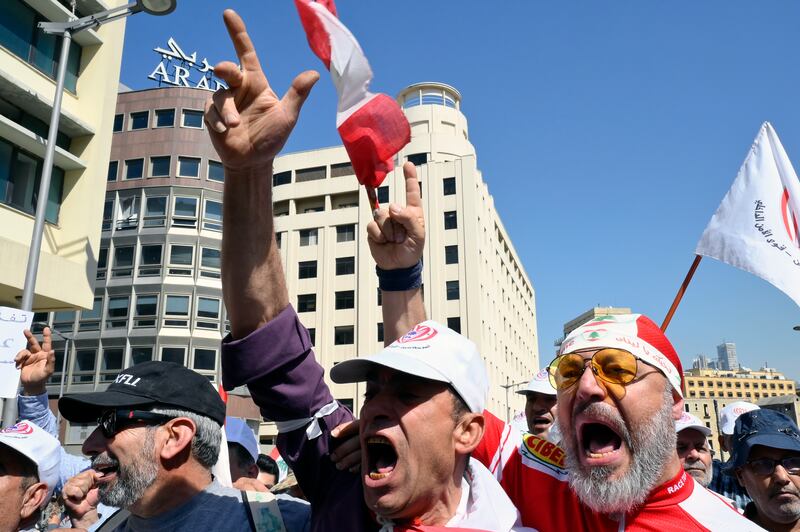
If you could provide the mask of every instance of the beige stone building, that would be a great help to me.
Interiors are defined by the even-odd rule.
[[[111,145],[112,124],[118,86],[125,22],[120,20],[98,28],[77,33],[71,45],[45,227],[34,302],[35,309],[92,308],[94,273],[98,259],[105,179]],[[54,0],[3,0],[0,4],[0,229],[0,305],[18,306],[23,286],[47,135],[55,88],[55,78],[61,45],[61,38],[47,35],[36,26],[41,21],[66,21],[70,17],[69,2]],[[123,4],[122,0],[78,0],[77,16],[88,15]]]

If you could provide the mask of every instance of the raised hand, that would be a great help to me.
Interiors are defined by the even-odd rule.
[[[25,330],[24,334],[28,342],[28,348],[20,351],[15,358],[16,367],[21,370],[20,381],[25,395],[39,395],[46,392],[46,382],[55,371],[55,353],[52,347],[52,334],[49,327],[45,327],[42,334],[42,343],[40,344],[30,330]]]
[[[65,508],[72,521],[73,526],[77,527],[86,528],[98,519],[97,506],[99,502],[98,483],[103,474],[92,469],[88,469],[70,478],[65,484],[62,491]]]
[[[422,256],[425,239],[425,224],[416,169],[412,163],[406,162],[403,169],[405,179],[406,201],[406,207],[395,204],[390,204],[388,209],[381,209],[376,213],[375,220],[367,225],[368,242],[372,256],[378,266],[384,270],[407,268],[416,264]]]
[[[272,161],[284,145],[297,120],[302,105],[320,75],[314,71],[306,71],[297,76],[283,98],[279,99],[267,81],[243,21],[237,13],[229,9],[223,13],[224,21],[234,46],[241,68],[229,61],[219,63],[214,69],[215,75],[226,82],[230,88],[218,90],[207,102],[205,108],[205,119],[212,142],[228,172],[263,171],[265,167],[270,168]]]

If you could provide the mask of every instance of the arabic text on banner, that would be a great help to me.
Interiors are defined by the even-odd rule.
[[[7,307],[0,307],[0,398],[11,398],[16,397],[18,388],[20,371],[16,369],[14,360],[18,352],[26,347],[27,343],[23,333],[24,329],[30,329],[33,318],[33,313]]]

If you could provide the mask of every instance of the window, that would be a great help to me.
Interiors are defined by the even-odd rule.
[[[316,294],[299,294],[297,297],[297,312],[312,312],[316,311]]]
[[[171,327],[188,327],[190,296],[174,295],[166,295],[165,315],[164,326]]]
[[[130,301],[130,296],[118,296],[116,297],[110,297],[108,301],[108,307],[106,313],[106,328],[119,328],[126,327]]]
[[[53,328],[67,333],[71,333],[73,329],[76,315],[76,311],[58,311],[53,313]]]
[[[99,330],[102,313],[103,297],[95,297],[94,299],[92,309],[81,311],[79,326],[79,331],[94,331]]]
[[[460,317],[447,317],[447,327],[458,333],[461,333],[461,324]]]
[[[354,308],[354,293],[353,289],[348,291],[335,291],[335,309],[339,310],[344,309],[350,309]]]
[[[194,351],[193,369],[200,370],[215,371],[216,367],[217,351],[213,349],[197,348]]]
[[[155,327],[158,314],[158,294],[142,294],[136,296],[136,305],[134,311],[134,328],[151,327]]]
[[[456,193],[456,181],[455,177],[449,177],[443,179],[443,196],[453,195],[457,194]]]
[[[134,254],[134,246],[123,246],[121,247],[116,247],[114,255],[114,264],[112,270],[112,277],[130,277],[132,273]]]
[[[182,127],[202,129],[203,125],[203,111],[199,110],[194,110],[182,109]]]
[[[120,206],[116,221],[116,230],[122,230],[134,229],[138,226],[138,221],[140,205],[140,198],[137,194],[136,196],[120,197]]]
[[[95,349],[76,349],[72,381],[73,383],[90,382],[94,381],[94,373],[97,353]]]
[[[170,173],[171,160],[171,156],[159,156],[150,158],[150,177],[168,177]]]
[[[446,286],[447,300],[457,300],[460,298],[459,289],[459,283],[458,279],[453,281],[447,281]]]
[[[457,229],[457,215],[456,211],[445,211],[444,214],[444,230],[453,229]]]
[[[220,311],[220,299],[202,297],[198,297],[197,301],[196,316],[196,327],[206,329],[219,329]]]
[[[445,247],[445,264],[458,264],[458,245],[449,245]]]
[[[143,177],[144,159],[139,158],[137,159],[130,159],[125,161],[125,179],[130,180],[135,179],[139,179]]]
[[[206,200],[205,205],[203,228],[204,229],[215,231],[222,231],[222,203],[217,201]]]
[[[337,236],[337,242],[355,241],[355,224],[348,224],[336,226]]]
[[[116,114],[114,117],[113,127],[113,131],[114,133],[123,131],[124,119],[124,115],[122,114]]]
[[[192,276],[193,256],[194,245],[172,245],[170,249],[170,255],[168,275]]]
[[[185,347],[162,347],[161,352],[161,360],[167,362],[172,362],[181,365],[185,365],[186,349]]]
[[[275,235],[275,239],[277,248],[280,250],[282,245],[282,234],[284,234],[280,232],[276,232]]]
[[[124,352],[124,348],[114,347],[116,348],[104,348],[101,356],[100,377],[100,382],[106,382],[113,381],[123,366]]]
[[[106,200],[104,204],[103,216],[102,221],[102,231],[110,231],[113,219],[113,213],[114,203],[113,199],[111,200]]]
[[[291,171],[286,171],[273,174],[273,187],[278,186],[289,184],[291,183]]]
[[[177,175],[180,177],[188,177],[199,178],[200,158],[190,157],[178,157],[178,170]]]
[[[324,166],[319,167],[300,169],[296,170],[296,175],[295,182],[299,183],[302,182],[325,179],[326,175],[326,167]]]
[[[318,231],[317,227],[312,229],[304,229],[299,231],[300,235],[300,246],[313,246],[317,245],[318,241]]]
[[[195,228],[197,224],[197,210],[198,198],[194,197],[181,197],[179,196],[174,198],[173,226],[182,227]]]
[[[308,328],[307,331],[308,331],[311,345],[315,345],[315,328]]]
[[[147,129],[149,125],[149,111],[143,111],[139,112],[135,112],[130,114],[129,126],[131,130]]]
[[[355,273],[355,266],[354,257],[342,257],[336,258],[336,275],[347,275]]]
[[[417,153],[415,154],[411,154],[407,156],[407,160],[412,163],[416,166],[419,166],[427,163],[427,153]]]
[[[138,274],[140,277],[151,276],[157,276],[161,275],[162,267],[162,252],[163,248],[161,244],[150,244],[146,245],[142,244],[141,248]]]
[[[224,182],[224,169],[222,163],[217,161],[209,160],[208,163],[207,175],[207,179],[210,180],[220,182]]]
[[[153,348],[149,346],[131,346],[131,361],[133,365],[152,360],[153,356]]]
[[[378,306],[382,306],[382,291],[380,287],[378,287],[377,290],[377,304]]]
[[[26,153],[6,142],[0,140],[0,203],[4,203],[29,214],[35,213],[42,167],[43,163],[41,159]],[[62,199],[64,172],[61,168],[53,167],[46,212],[46,221],[53,223],[57,223]],[[0,45],[2,42],[2,16],[0,16]],[[4,9],[0,6],[0,14]]]
[[[112,181],[116,181],[118,173],[119,161],[110,161],[109,163],[107,177],[107,181],[111,182]]]
[[[156,123],[155,126],[156,128],[169,127],[174,127],[175,121],[175,109],[156,109],[155,112]]]
[[[334,328],[334,345],[350,345],[354,343],[354,326],[338,326]]]
[[[166,211],[167,196],[158,196],[156,197],[147,197],[144,218],[144,227],[165,227]]]
[[[352,164],[349,162],[331,164],[331,178],[337,177],[348,176],[354,175],[354,170]]]
[[[377,188],[377,198],[380,204],[389,203],[389,186],[382,186]]]
[[[382,323],[378,323],[377,326],[377,338],[378,342],[384,342],[384,324]]]
[[[218,249],[203,247],[201,253],[201,267],[200,276],[203,277],[218,279],[221,277],[221,257],[220,250]]]
[[[298,276],[300,279],[315,278],[317,277],[317,263],[316,259],[311,261],[303,261],[299,262],[298,267]]]

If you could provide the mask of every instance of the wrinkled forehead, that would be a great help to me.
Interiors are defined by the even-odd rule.
[[[695,444],[706,442],[706,438],[704,434],[697,430],[692,428],[687,428],[677,433],[677,440],[680,442]]]

